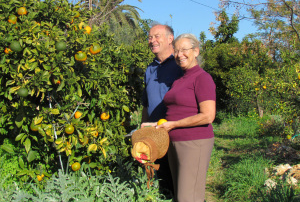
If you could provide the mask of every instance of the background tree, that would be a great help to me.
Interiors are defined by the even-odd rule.
[[[120,43],[131,44],[134,40],[144,34],[141,26],[144,26],[138,11],[142,11],[137,7],[126,4],[123,4],[124,0],[96,0],[92,1],[92,0],[87,1],[83,0],[83,1],[78,3],[84,8],[82,9],[93,10],[94,14],[89,20],[89,25],[95,25],[100,26],[105,23],[109,25],[109,32],[115,35],[115,38],[119,44]],[[142,0],[137,0],[140,2]]]

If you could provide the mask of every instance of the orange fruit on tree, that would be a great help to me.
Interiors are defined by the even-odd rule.
[[[82,113],[80,111],[76,111],[74,115],[75,118],[77,119],[81,117]]]
[[[56,84],[60,84],[62,82],[59,80],[57,80]]]
[[[94,55],[99,53],[99,51],[100,53],[102,49],[99,44],[94,44],[96,45],[92,45],[89,50],[90,50],[90,53]]]
[[[78,61],[82,61],[80,62],[86,61],[87,57],[86,53],[82,52],[83,51],[78,51],[75,55],[75,60]]]
[[[13,24],[16,24],[17,20],[17,16],[13,15],[10,15],[8,21],[9,22]]]
[[[22,16],[20,15],[26,15],[27,13],[27,11],[25,7],[21,7],[17,9],[17,10],[18,15]]]
[[[80,22],[78,26],[80,30],[81,29],[83,28],[87,25],[86,24],[85,22]]]
[[[25,88],[21,87],[17,92],[17,94],[21,97],[27,97],[28,95],[28,90]]]
[[[7,54],[8,54],[13,51],[9,48],[5,48],[4,52]]]
[[[157,123],[157,125],[160,125],[168,121],[165,119],[160,119]]]
[[[19,42],[20,41],[12,41],[10,45],[11,46],[9,46],[12,51],[18,52],[22,51],[22,48]]]
[[[84,33],[90,34],[92,30],[93,29],[89,26],[85,26],[84,28],[86,31]]]
[[[43,180],[43,177],[39,175],[37,175],[37,179],[39,182]]]
[[[58,41],[57,43],[56,41],[55,47],[57,51],[65,51],[67,48],[67,46],[65,42],[63,41]]]
[[[92,136],[96,138],[97,136],[98,138],[99,133],[98,135],[98,131],[93,131],[91,134]]]
[[[103,114],[102,112],[100,116],[101,120],[105,120],[109,119],[110,116],[109,113],[103,112]]]
[[[66,125],[65,130],[66,133],[69,134],[73,134],[75,129],[74,130],[74,126],[70,124],[68,125]]]
[[[79,170],[81,166],[79,162],[74,162],[76,163],[73,163],[71,167],[73,171],[78,171]]]

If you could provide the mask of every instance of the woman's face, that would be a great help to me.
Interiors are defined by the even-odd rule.
[[[198,54],[199,56],[199,48],[194,48],[191,43],[189,39],[185,38],[181,38],[175,43],[174,52],[175,59],[177,64],[184,70],[190,69],[198,64],[197,59]]]

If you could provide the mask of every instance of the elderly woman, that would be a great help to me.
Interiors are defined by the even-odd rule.
[[[205,195],[206,176],[214,143],[214,136],[212,124],[214,120],[216,112],[216,101],[215,84],[211,76],[200,67],[197,59],[199,55],[199,42],[195,36],[191,34],[183,34],[174,39],[174,54],[176,62],[184,71],[184,75],[175,81],[170,89],[166,94],[164,98],[164,102],[167,108],[166,119],[169,121],[155,127],[160,128],[165,128],[168,132],[171,140],[168,154],[175,193],[175,200],[181,202],[203,202]]]

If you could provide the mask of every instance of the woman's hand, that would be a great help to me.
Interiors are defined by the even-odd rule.
[[[141,128],[142,128],[150,126],[154,126],[153,127],[157,126],[157,122],[145,122],[141,124]]]
[[[158,125],[157,124],[156,129],[163,128],[168,132],[175,128],[175,121],[168,121],[160,125]]]

